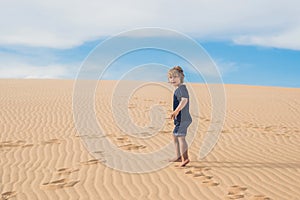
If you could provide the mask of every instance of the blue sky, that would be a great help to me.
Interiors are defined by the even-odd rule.
[[[300,38],[300,20],[299,11],[300,3],[296,1],[274,1],[268,0],[235,2],[237,1],[197,1],[175,2],[170,0],[160,1],[92,1],[88,3],[80,0],[76,2],[70,1],[50,1],[38,2],[30,0],[25,3],[14,1],[1,1],[0,6],[0,72],[0,78],[35,78],[74,79],[78,72],[83,61],[96,46],[104,40],[123,31],[144,27],[159,27],[174,30],[187,35],[198,42],[207,52],[216,64],[221,73],[224,83],[289,87],[300,87]],[[172,53],[152,49],[139,50],[123,56],[110,66],[103,78],[110,79],[118,79],[133,66],[144,65],[155,63],[165,66],[181,65],[186,68],[188,82],[203,82],[201,75],[192,72],[188,63]]]
[[[214,60],[216,60],[219,64],[221,68],[224,67],[224,73],[221,75],[225,83],[256,85],[278,86],[285,87],[300,87],[300,51],[295,50],[283,49],[269,47],[251,46],[237,45],[226,42],[210,42],[206,43],[202,43],[203,46]]]

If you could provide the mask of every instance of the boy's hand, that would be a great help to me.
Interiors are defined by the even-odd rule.
[[[171,113],[170,118],[174,120],[176,118],[180,111],[181,110],[185,107],[188,101],[188,98],[186,98],[182,97],[180,102],[176,109]]]
[[[175,111],[172,112],[170,116],[170,117],[173,121],[177,116],[179,113],[179,112],[175,110]]]

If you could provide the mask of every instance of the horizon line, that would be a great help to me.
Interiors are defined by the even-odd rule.
[[[79,80],[84,81],[126,81],[145,82],[151,82],[156,83],[154,82],[161,83],[169,83],[166,81],[167,82],[158,81],[140,80],[134,80],[126,79],[122,80],[114,79],[103,79],[99,80],[93,79],[80,79],[62,78],[0,78],[0,81],[10,80],[29,81],[75,81]],[[226,85],[233,85],[238,86],[236,85],[245,86],[264,87],[280,88],[293,89],[300,89],[300,86],[288,86],[270,85],[257,85],[242,83],[225,83],[227,82],[221,83],[214,83],[196,82],[183,82],[186,84],[192,84],[207,85],[211,85],[215,84],[215,85],[219,84]]]

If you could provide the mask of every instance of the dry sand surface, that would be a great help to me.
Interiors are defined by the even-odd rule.
[[[110,149],[100,148],[92,154],[84,147],[83,139],[90,136],[76,131],[72,109],[73,80],[0,80],[0,199],[140,199],[256,199],[300,199],[300,89],[233,85],[225,85],[226,93],[226,118],[219,141],[212,152],[203,160],[199,160],[199,150],[210,123],[212,106],[209,93],[205,85],[197,84],[188,85],[189,89],[194,91],[198,101],[191,99],[191,112],[194,122],[188,131],[197,133],[189,151],[191,162],[185,167],[179,168],[175,162],[157,171],[135,174],[123,172],[105,166],[105,156],[110,156]],[[123,132],[117,124],[111,109],[111,96],[114,92],[115,81],[104,81],[97,89],[95,97],[95,108],[97,119],[102,126],[108,140],[124,151],[138,154],[152,152],[168,144],[172,139],[172,120],[166,119],[171,110],[172,100],[172,92],[154,84],[149,84],[136,90],[126,104],[126,109],[134,123],[141,127],[145,127],[144,136],[153,128],[149,124],[151,111],[156,104],[165,111],[163,118],[163,125],[156,134],[142,139]],[[122,106],[122,96],[114,96],[119,101],[120,111]],[[92,156],[99,153],[98,159]]]

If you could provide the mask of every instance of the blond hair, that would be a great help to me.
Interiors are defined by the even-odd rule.
[[[175,75],[180,77],[181,84],[182,83],[184,82],[184,78],[185,76],[183,72],[183,70],[180,66],[176,66],[172,68],[168,71],[168,77],[175,76]]]

